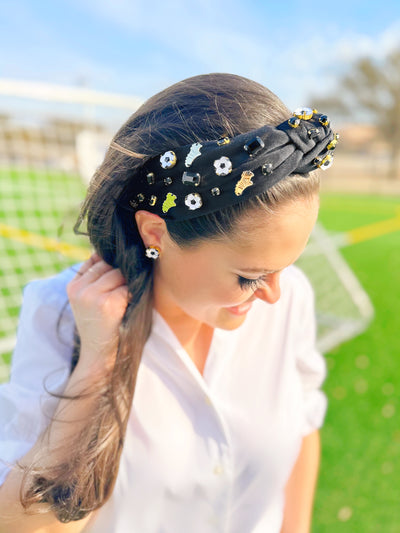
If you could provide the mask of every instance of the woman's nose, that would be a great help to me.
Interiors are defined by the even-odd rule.
[[[281,294],[280,289],[280,273],[274,273],[269,276],[263,287],[258,288],[254,293],[256,297],[270,304],[276,303],[279,299]]]

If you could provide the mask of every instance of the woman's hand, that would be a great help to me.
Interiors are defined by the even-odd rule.
[[[76,323],[81,342],[81,351],[78,365],[87,369],[101,368],[110,368],[114,363],[118,346],[119,334],[119,327],[127,307],[129,294],[126,282],[119,269],[112,268],[95,253],[84,263],[75,277],[67,286],[67,292]]]

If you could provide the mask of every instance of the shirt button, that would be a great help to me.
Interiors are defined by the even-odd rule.
[[[221,475],[223,472],[224,471],[222,466],[220,465],[216,465],[214,468],[213,473],[216,475]]]

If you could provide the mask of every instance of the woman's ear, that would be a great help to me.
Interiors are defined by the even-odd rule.
[[[151,246],[157,246],[161,248],[165,237],[168,234],[165,222],[162,218],[155,214],[144,210],[140,210],[135,213],[135,218],[138,230],[143,242],[145,248]]]

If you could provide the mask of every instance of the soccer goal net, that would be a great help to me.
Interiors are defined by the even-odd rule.
[[[7,378],[10,355],[13,348],[23,287],[30,280],[51,275],[71,264],[84,260],[90,254],[86,241],[74,235],[72,230],[88,181],[101,160],[114,132],[141,103],[138,99],[117,95],[100,93],[84,89],[69,88],[0,79],[0,93],[3,103],[0,108],[0,381]],[[332,241],[321,228],[317,228],[310,244],[300,263],[312,282],[316,293],[319,325],[318,340],[321,349],[325,351],[362,330],[372,314],[368,299]]]

